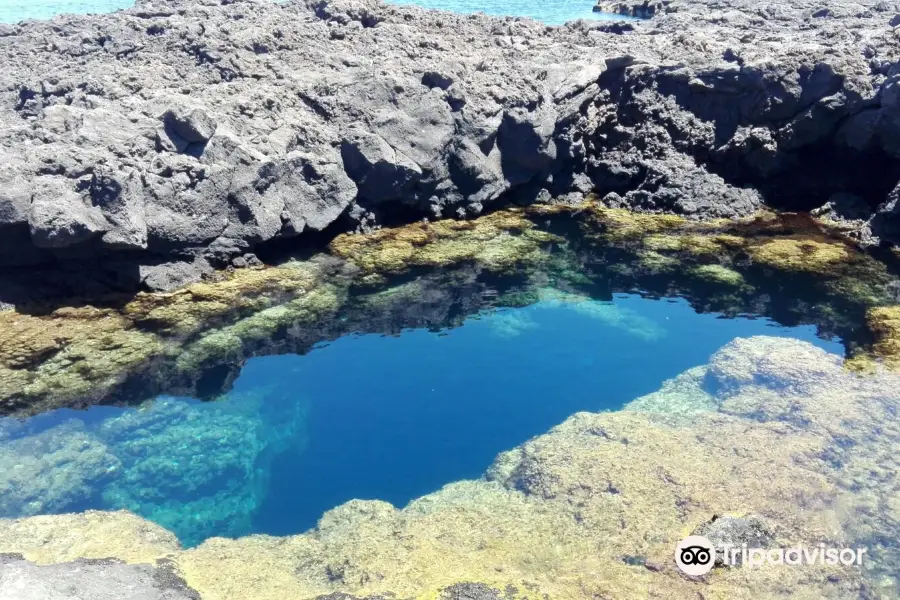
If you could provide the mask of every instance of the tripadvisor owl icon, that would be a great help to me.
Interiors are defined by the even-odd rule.
[[[713,568],[715,561],[715,549],[712,543],[706,537],[700,536],[687,536],[677,545],[675,555],[675,560],[678,567],[686,574],[692,576],[698,576],[706,574]]]

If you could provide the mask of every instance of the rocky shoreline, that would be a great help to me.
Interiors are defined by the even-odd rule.
[[[819,209],[847,225],[848,233],[864,243],[896,243],[897,183],[900,173],[897,17],[900,9],[891,2],[828,3],[828,9],[807,0],[763,7],[748,0],[673,2],[664,13],[644,22],[576,22],[552,28],[530,20],[444,13],[358,0],[271,3],[267,0],[139,0],[133,9],[102,16],[72,16],[0,26],[0,274],[4,282],[0,303],[17,304],[43,293],[77,297],[111,290],[172,289],[227,266],[252,264],[274,246],[319,247],[337,234],[426,219],[467,218],[510,204],[576,202],[594,192],[609,206],[703,218],[748,216],[764,206],[792,210]]]

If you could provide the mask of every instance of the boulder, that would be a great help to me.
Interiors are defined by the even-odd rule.
[[[100,210],[86,202],[82,195],[76,192],[68,181],[57,177],[45,177],[37,180],[29,212],[28,221],[32,243],[38,248],[63,248],[84,242],[109,230],[109,225],[104,219]]]

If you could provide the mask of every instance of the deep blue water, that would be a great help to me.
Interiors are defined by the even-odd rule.
[[[324,511],[353,498],[386,500],[399,507],[450,482],[480,476],[497,454],[544,432],[577,411],[615,410],[634,398],[658,389],[663,381],[697,365],[734,338],[762,334],[804,338],[836,354],[844,351],[838,342],[817,339],[812,327],[782,328],[764,319],[725,319],[712,314],[698,314],[681,300],[661,301],[621,295],[612,302],[578,301],[552,294],[531,307],[502,310],[468,319],[463,326],[439,333],[413,329],[395,337],[374,335],[348,336],[304,354],[251,358],[226,399],[208,404],[189,399],[161,398],[140,409],[97,407],[84,412],[58,411],[22,423],[0,419],[0,466],[24,465],[17,498],[0,496],[0,517],[99,508],[128,508],[174,530],[188,546],[212,535],[236,536],[248,533],[291,534],[311,528]]]
[[[588,19],[621,19],[626,17],[592,12],[594,2],[590,0],[555,0],[551,3],[537,0],[388,0],[396,4],[408,4],[463,13],[483,12],[490,15],[505,15],[529,17],[554,25],[581,18]],[[133,0],[0,0],[0,22],[16,22],[27,19],[46,19],[60,13],[102,13],[130,7],[134,4]]]

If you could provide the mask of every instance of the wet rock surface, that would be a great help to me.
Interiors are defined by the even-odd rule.
[[[594,191],[609,205],[702,218],[747,216],[763,205],[804,210],[823,205],[837,193],[858,196],[864,209],[853,235],[866,242],[897,240],[895,187],[900,176],[897,110],[898,42],[892,21],[900,6],[882,1],[816,3],[806,0],[771,6],[745,0],[712,3],[696,0],[658,4],[655,18],[621,27],[583,21],[552,28],[530,20],[442,13],[359,0],[272,3],[267,1],[139,0],[135,8],[110,15],[70,16],[10,26],[0,40],[0,265],[15,269],[59,267],[55,276],[74,295],[93,288],[166,289],[201,278],[208,265],[216,267],[279,240],[312,245],[339,232],[426,218],[467,217],[512,202],[527,203],[561,197],[575,201]]]

